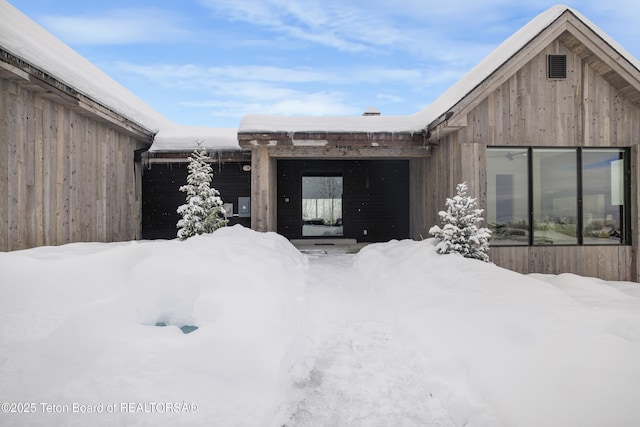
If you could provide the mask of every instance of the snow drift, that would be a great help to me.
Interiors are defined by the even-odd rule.
[[[303,256],[283,237],[235,226],[186,240],[102,244],[81,243],[0,254],[0,396],[2,425],[155,425],[250,426],[314,425],[319,420],[348,425],[373,425],[506,426],[640,426],[640,292],[637,284],[606,282],[570,275],[520,275],[477,260],[435,253],[435,241],[397,241],[366,246],[358,255]],[[199,328],[188,334],[179,329],[187,325]]]

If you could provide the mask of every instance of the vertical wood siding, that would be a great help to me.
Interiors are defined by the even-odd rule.
[[[10,80],[0,79],[0,210],[0,250],[4,251],[21,249],[43,245],[58,245],[71,242],[86,241],[108,242],[140,238],[141,229],[141,188],[134,164],[134,150],[146,146],[129,136],[42,96],[41,92],[32,92]]]
[[[569,273],[592,277],[597,277],[607,280],[638,281],[634,277],[635,269],[632,264],[632,246],[563,246],[557,247],[543,246],[499,247],[495,246],[490,248],[490,260],[499,266],[523,273],[539,272],[552,274]]]
[[[420,208],[425,212],[425,224],[414,225],[415,229],[437,223],[438,219],[430,216],[443,208],[445,199],[454,193],[456,182],[468,181],[469,193],[478,198],[479,207],[486,208],[486,146],[632,147],[632,218],[633,246],[494,247],[490,248],[490,259],[498,265],[524,273],[534,272],[555,273],[567,272],[611,280],[638,280],[637,251],[640,238],[638,218],[639,181],[637,145],[640,141],[640,108],[627,99],[596,71],[557,39],[491,93],[467,115],[467,126],[439,141],[431,158],[426,160],[426,172],[416,167],[416,172],[425,175],[424,199]],[[567,54],[567,80],[548,80],[546,74],[547,54]]]

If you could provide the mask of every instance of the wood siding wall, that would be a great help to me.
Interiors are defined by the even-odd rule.
[[[440,209],[431,209],[432,213],[443,208],[445,199],[453,194],[457,182],[468,181],[470,194],[478,197],[479,207],[486,208],[486,146],[632,147],[633,176],[632,181],[632,205],[633,219],[638,216],[638,150],[634,148],[640,141],[640,108],[628,100],[568,47],[556,40],[495,90],[467,115],[467,126],[439,141],[426,167],[427,180],[433,188],[427,189],[424,205],[434,204]],[[633,246],[495,247],[490,248],[490,259],[500,266],[524,273],[534,272],[555,273],[565,272],[598,277],[609,280],[638,280],[637,253],[639,236],[637,220],[632,222]],[[546,76],[547,54],[567,54],[567,80],[549,80]],[[438,220],[430,217],[430,210],[426,209],[425,217],[426,225]]]
[[[552,274],[571,273],[591,277],[597,277],[605,280],[638,281],[634,276],[632,246],[545,246],[499,247],[495,246],[490,248],[490,260],[499,266],[523,273],[531,273],[535,272]]]
[[[640,108],[625,98],[611,84],[560,42],[556,41],[548,47],[494,91],[468,115],[467,126],[459,131],[460,143],[479,143],[484,145],[519,146],[554,146],[573,147],[582,146],[605,147],[627,147],[638,144],[640,140]],[[549,80],[546,76],[546,58],[548,54],[567,54],[567,80]]]
[[[105,124],[64,106],[38,92],[33,92],[10,80],[0,79],[0,251],[21,249],[43,245],[58,245],[71,242],[86,241],[109,242],[141,238],[141,181],[140,168],[134,164],[134,151],[147,145]]]
[[[481,144],[461,143],[459,139],[459,133],[453,133],[442,139],[438,145],[434,148],[431,157],[411,160],[410,170],[411,230],[411,237],[415,239],[430,237],[428,231],[433,225],[440,224],[438,212],[446,209],[445,203],[447,198],[455,194],[457,183],[467,182],[469,194],[475,195],[486,192],[485,178],[485,155],[486,149]]]

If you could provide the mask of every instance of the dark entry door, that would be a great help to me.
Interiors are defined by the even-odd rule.
[[[279,233],[290,239],[333,237],[340,236],[366,242],[376,242],[409,237],[409,162],[405,160],[299,160],[279,159],[278,164],[278,186],[277,225]],[[342,194],[338,197],[339,189]]]

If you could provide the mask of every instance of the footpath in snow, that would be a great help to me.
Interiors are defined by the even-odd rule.
[[[407,344],[399,336],[394,312],[385,302],[383,291],[367,283],[353,267],[354,255],[308,255],[305,318],[294,346],[295,359],[287,376],[287,394],[290,400],[286,409],[289,415],[286,426],[351,425],[420,426],[455,426],[441,402],[425,387],[418,374],[422,369],[420,362]]]

